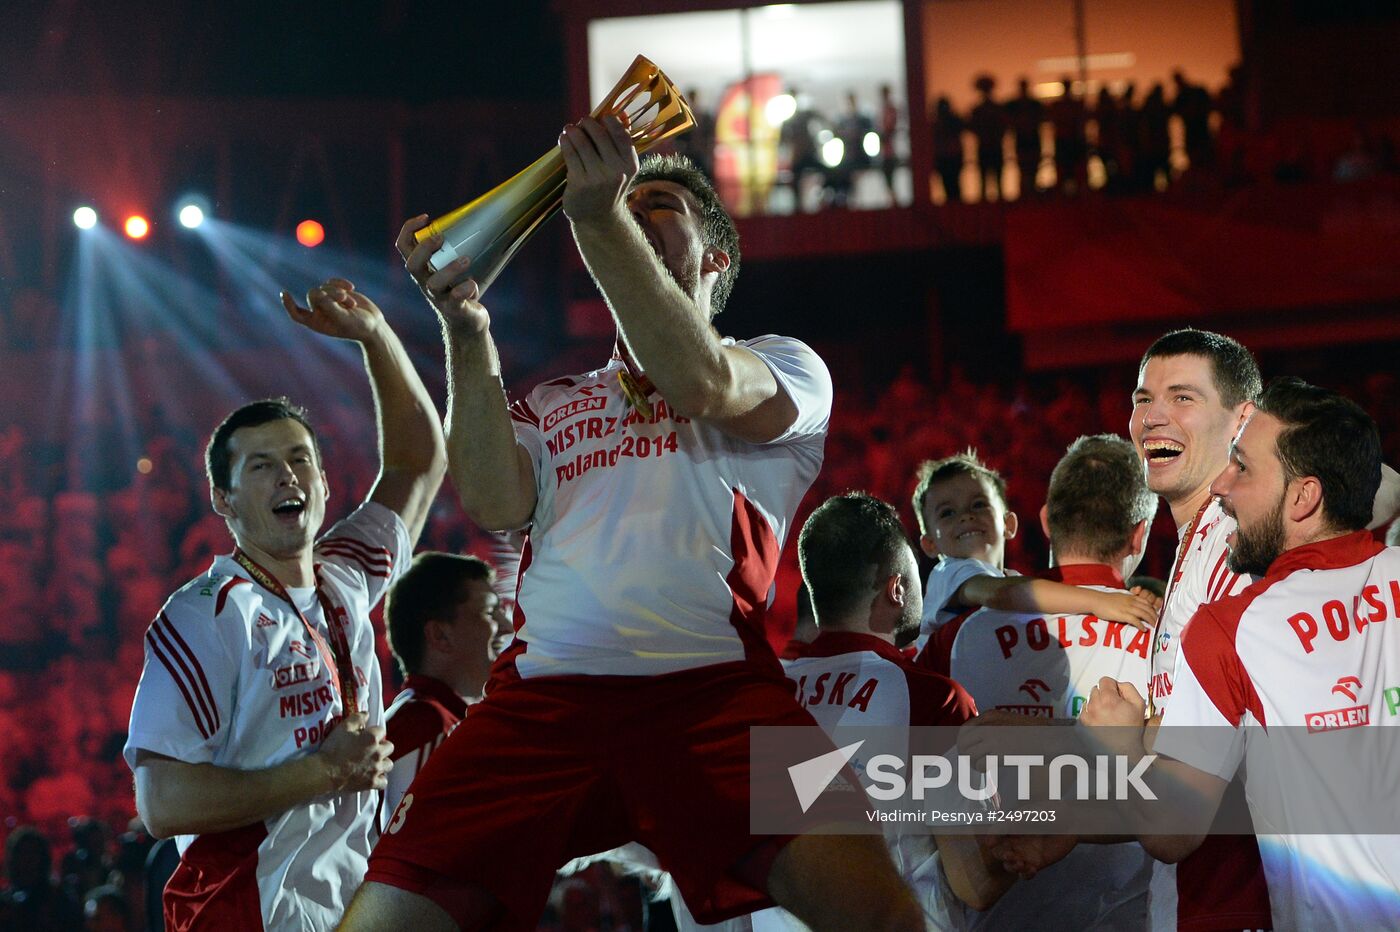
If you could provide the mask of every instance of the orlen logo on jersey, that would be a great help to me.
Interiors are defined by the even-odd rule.
[[[1030,702],[1026,704],[999,704],[994,708],[1024,715],[1050,718],[1054,718],[1054,708],[1048,705],[1040,704],[1042,693],[1050,693],[1051,687],[1041,679],[1032,678],[1027,680],[1018,687],[1018,691],[1025,694],[1029,698]]]
[[[1310,713],[1306,717],[1306,723],[1309,733],[1313,733],[1364,726],[1369,724],[1369,709],[1364,704],[1327,711]],[[1362,688],[1362,682],[1356,676],[1346,676],[1339,679],[1332,689],[1332,693],[1343,696],[1352,701],[1356,700],[1358,691]]]

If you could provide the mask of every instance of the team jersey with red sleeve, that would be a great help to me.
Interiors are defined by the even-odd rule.
[[[1241,835],[1209,835],[1195,853],[1175,865],[1154,861],[1150,894],[1151,928],[1156,932],[1211,932],[1215,930],[1268,927],[1269,903],[1265,877],[1254,837]],[[1212,497],[1180,531],[1178,550],[1152,647],[1152,675],[1147,696],[1152,712],[1163,713],[1171,698],[1183,631],[1199,607],[1242,591],[1254,580],[1234,573],[1228,568],[1228,537],[1236,527],[1235,520],[1226,514],[1217,500]]]
[[[901,729],[924,726],[959,726],[975,716],[977,707],[964,689],[949,678],[917,668],[895,645],[871,634],[830,631],[818,634],[803,658],[783,663],[798,699],[839,746],[841,729],[850,726],[884,726]],[[897,868],[910,885],[924,909],[929,929],[961,928],[966,910],[948,887],[941,870],[936,843],[927,825],[914,828],[898,823],[886,825],[886,838]],[[754,930],[779,927],[760,914],[755,914]],[[902,756],[907,748],[882,748]],[[856,757],[851,763],[859,773],[862,759]],[[950,809],[967,803],[957,800],[944,807]]]
[[[381,811],[385,818],[393,814],[407,789],[433,752],[466,715],[468,703],[445,683],[435,678],[420,674],[411,674],[405,680],[401,690],[385,713],[387,738],[394,746],[391,757],[393,765],[382,801]]]
[[[124,758],[134,768],[137,751],[145,750],[188,763],[243,769],[267,768],[313,752],[345,713],[335,659],[324,655],[316,643],[333,644],[342,632],[349,649],[358,705],[372,725],[383,724],[382,684],[369,612],[407,563],[412,543],[397,513],[369,501],[334,527],[315,546],[315,564],[319,587],[287,590],[300,612],[258,583],[229,555],[216,558],[209,571],[172,595],[146,634],[144,666],[133,704]],[[177,836],[182,861],[164,892],[167,928],[334,929],[365,871],[379,794],[367,791],[320,798],[259,823],[224,832]]]
[[[745,442],[711,424],[677,415],[655,391],[649,395],[650,414],[630,405],[619,381],[625,364],[617,357],[604,369],[542,384],[510,408],[518,440],[533,458],[537,503],[521,563],[515,641],[498,662],[496,678],[578,674],[653,675],[750,658],[777,665],[766,639],[764,621],[779,554],[799,502],[820,469],[832,397],[831,377],[819,357],[803,343],[775,335],[736,343],[761,359],[796,408],[796,419],[784,434],[767,443]]]
[[[957,627],[949,661],[950,676],[970,693],[980,710],[998,709],[1047,718],[1077,719],[1092,689],[1103,675],[1131,683],[1142,693],[1148,684],[1150,634],[1119,623],[1107,622],[1092,615],[1040,616],[982,609],[966,617]],[[970,917],[969,928],[991,930],[1033,928],[1082,929],[1140,929],[1145,926],[1152,859],[1140,845],[1135,842],[1110,845],[1079,845],[1063,860],[1010,888],[991,909]],[[1103,564],[1070,564],[1042,574],[1054,582],[1120,592],[1125,586],[1119,572]],[[1045,924],[1046,904],[1054,902],[1054,924]]]
[[[1400,548],[1382,546],[1365,531],[1288,550],[1273,563],[1265,577],[1235,597],[1201,607],[1187,628],[1171,701],[1153,750],[1228,780],[1262,730],[1241,726],[1289,727],[1306,753],[1328,758],[1328,732],[1351,727],[1393,726],[1400,722],[1387,695],[1400,678]],[[1400,835],[1260,834],[1260,844],[1276,929],[1311,930],[1400,927]],[[1316,807],[1330,792],[1321,768],[1310,780],[1279,779],[1273,768],[1255,766],[1245,773],[1246,794],[1256,826],[1279,825],[1279,815]],[[1375,760],[1347,759],[1348,770],[1393,775],[1394,762],[1382,759],[1378,740]],[[1212,741],[1200,731],[1176,726],[1223,726],[1224,741]]]

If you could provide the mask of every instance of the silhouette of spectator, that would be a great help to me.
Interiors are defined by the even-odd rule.
[[[23,930],[27,932],[68,932],[82,926],[82,912],[78,903],[64,893],[51,879],[52,855],[49,840],[33,826],[21,826],[10,833],[5,846],[5,868],[9,883],[9,888],[0,894],[0,928]]]
[[[74,846],[61,860],[60,875],[64,891],[75,898],[82,897],[85,892],[106,882],[112,866],[107,850],[108,840],[107,826],[98,820],[86,817],[73,817],[68,820]]]
[[[1122,172],[1121,156],[1123,133],[1123,125],[1118,103],[1108,87],[1104,86],[1100,89],[1095,106],[1095,119],[1097,134],[1096,150],[1105,173],[1105,189],[1115,193],[1120,187]]]
[[[1141,131],[1141,117],[1140,110],[1135,100],[1136,88],[1135,83],[1129,82],[1118,101],[1117,114],[1119,120],[1117,161],[1118,165],[1118,190],[1124,192],[1133,190],[1139,171]]]
[[[802,210],[802,195],[803,179],[812,173],[822,177],[821,185],[825,187],[825,167],[820,159],[818,135],[825,125],[825,121],[812,106],[810,99],[794,87],[786,92],[794,98],[796,109],[793,116],[783,123],[779,135],[779,148],[787,154],[794,200],[796,210]]]
[[[953,109],[947,97],[943,95],[936,102],[932,128],[935,168],[940,178],[947,203],[962,202],[961,179],[964,157],[962,134],[966,125]]]
[[[1173,72],[1176,91],[1172,109],[1182,120],[1186,153],[1192,170],[1214,165],[1214,153],[1209,121],[1213,105],[1209,92],[1202,86],[1190,83],[1180,68]]]
[[[995,85],[995,79],[989,75],[980,75],[973,83],[981,99],[971,112],[969,126],[977,142],[977,156],[982,200],[1001,200],[1001,180],[1004,163],[1004,140],[1008,125],[1006,115],[1002,107],[991,98]]]
[[[878,121],[881,165],[892,204],[895,200],[894,176],[900,160],[896,152],[895,139],[900,121],[900,109],[894,99],[891,86],[883,83],[879,88],[880,102]]]
[[[695,120],[695,125],[692,130],[675,138],[673,148],[677,153],[686,156],[709,177],[713,179],[715,140],[715,118],[713,113],[703,105],[700,91],[692,87],[685,95],[690,106]]]
[[[874,123],[870,116],[861,110],[855,92],[847,92],[845,111],[837,120],[834,130],[836,136],[843,144],[841,162],[827,177],[832,206],[846,208],[849,204],[856,174],[871,167],[871,156],[864,150],[866,134],[874,132]]]
[[[1155,83],[1148,92],[1138,117],[1139,158],[1134,188],[1143,191],[1154,191],[1159,173],[1169,183],[1171,179],[1169,122],[1171,113],[1165,102],[1164,89],[1160,83]]]
[[[1050,104],[1048,113],[1054,128],[1054,153],[1058,188],[1065,193],[1075,193],[1083,189],[1087,182],[1087,144],[1085,135],[1086,113],[1083,101],[1074,94],[1072,79],[1067,76],[1061,80],[1063,94]]]
[[[1037,176],[1042,156],[1041,126],[1045,118],[1045,106],[1039,99],[1031,95],[1028,80],[1023,77],[1018,81],[1019,94],[1005,104],[1006,114],[1014,136],[1015,155],[1019,173],[1020,196],[1025,197],[1037,192]]]

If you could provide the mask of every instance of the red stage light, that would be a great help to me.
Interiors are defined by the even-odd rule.
[[[140,240],[145,238],[148,234],[150,230],[150,225],[146,218],[140,215],[131,215],[124,221],[124,230],[126,235],[133,240]]]
[[[325,234],[322,224],[314,220],[304,220],[297,225],[295,233],[297,241],[304,246],[309,248],[317,246],[324,240]]]

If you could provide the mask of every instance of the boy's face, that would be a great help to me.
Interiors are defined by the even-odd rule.
[[[1017,516],[1008,510],[993,486],[987,480],[968,474],[959,474],[930,484],[924,503],[924,516],[927,533],[921,537],[921,549],[930,557],[970,558],[981,560],[999,568],[1003,565],[1005,540],[1015,536],[1018,526]]]

